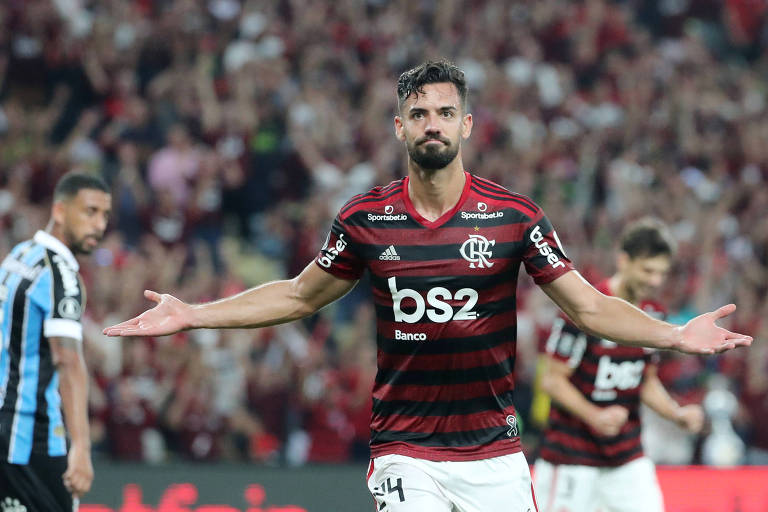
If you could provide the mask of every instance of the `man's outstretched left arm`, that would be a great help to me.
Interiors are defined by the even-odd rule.
[[[615,341],[620,344],[677,350],[681,352],[695,354],[710,354],[722,352],[741,346],[749,346],[752,342],[752,337],[744,334],[735,333],[716,325],[715,321],[732,313],[737,307],[732,304],[723,306],[714,311],[697,316],[684,325],[675,325],[653,318],[629,303],[619,298],[604,295],[591,286],[577,271],[571,271],[549,283],[541,285],[546,294],[563,310],[580,329],[593,335]]]

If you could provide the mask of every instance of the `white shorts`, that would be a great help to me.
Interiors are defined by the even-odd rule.
[[[474,461],[431,461],[399,455],[386,455],[370,460],[368,486],[380,512],[537,512],[529,467],[523,454],[520,452],[493,458]]]
[[[658,482],[653,462],[646,456],[617,467],[596,467],[580,465],[554,465],[542,459],[537,460],[534,466],[534,481],[541,512],[664,512],[663,498]]]

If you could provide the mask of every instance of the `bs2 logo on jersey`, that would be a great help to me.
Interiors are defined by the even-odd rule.
[[[593,400],[614,400],[617,396],[617,390],[625,390],[637,388],[641,384],[643,373],[645,366],[645,361],[641,360],[631,361],[625,361],[618,363],[614,363],[610,356],[604,355],[599,359],[597,374],[595,380],[595,388],[592,394]]]
[[[421,321],[425,314],[430,321],[437,323],[444,323],[454,320],[472,320],[477,318],[477,312],[473,310],[478,301],[478,292],[470,288],[462,288],[454,294],[445,287],[434,287],[427,291],[426,299],[417,290],[406,288],[398,290],[395,276],[387,280],[393,301],[394,318],[396,322],[415,323]],[[404,299],[409,299],[415,303],[415,309],[410,313],[403,311],[402,304]],[[452,305],[447,300],[466,301],[459,311],[454,312]],[[427,309],[427,305],[432,306]]]

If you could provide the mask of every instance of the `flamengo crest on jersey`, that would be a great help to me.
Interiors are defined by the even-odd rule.
[[[495,244],[495,240],[487,240],[484,236],[475,234],[470,234],[468,239],[461,245],[460,252],[462,257],[469,262],[469,268],[475,268],[475,264],[479,268],[492,267],[493,263],[489,261],[493,256],[491,249]]]
[[[435,221],[426,220],[415,210],[407,194],[408,177],[357,196],[342,207],[316,260],[319,267],[341,279],[358,280],[367,269],[370,275],[377,320],[378,370],[374,385],[371,427],[372,457],[393,453],[433,460],[475,460],[520,451],[513,400],[516,335],[516,283],[521,263],[537,284],[549,283],[572,268],[554,235],[554,230],[540,208],[527,198],[511,192],[490,181],[465,173],[465,185],[456,207]]]

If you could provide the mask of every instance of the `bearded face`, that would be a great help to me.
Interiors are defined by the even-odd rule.
[[[460,148],[460,138],[452,142],[449,138],[438,134],[430,134],[413,141],[406,140],[407,151],[411,159],[422,168],[428,170],[437,170],[445,167],[456,158]]]
[[[438,170],[444,168],[455,160],[460,151],[462,138],[467,138],[471,130],[472,119],[470,114],[462,115],[462,104],[456,87],[451,83],[436,83],[424,85],[423,92],[412,95],[406,99],[401,107],[401,115],[395,118],[396,135],[405,143],[410,159],[421,168],[427,170]]]
[[[90,254],[96,247],[103,237],[105,232],[111,211],[111,195],[96,189],[81,189],[74,198],[57,202],[54,206],[54,218],[58,225],[65,243],[75,254]]]

